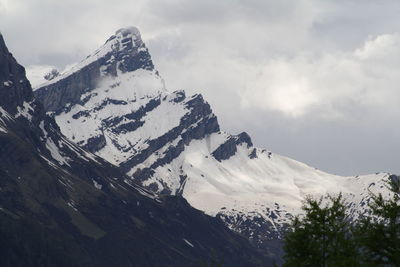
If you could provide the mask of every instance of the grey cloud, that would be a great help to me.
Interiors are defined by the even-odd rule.
[[[184,23],[220,23],[244,20],[250,20],[257,23],[265,22],[276,23],[277,20],[280,21],[291,19],[299,15],[300,11],[310,9],[309,1],[300,0],[298,1],[285,0],[277,1],[265,1],[251,0],[247,1],[233,0],[211,1],[213,0],[195,1],[176,0],[160,2],[160,1],[151,0],[149,3],[149,10],[153,12],[156,17],[163,19],[167,24]]]
[[[361,0],[339,1],[296,0],[202,1],[174,0],[165,1],[149,0],[84,1],[16,0],[9,1],[0,0],[0,27],[10,48],[20,62],[26,65],[55,65],[61,69],[64,65],[79,61],[99,46],[118,28],[130,25],[139,27],[152,55],[154,61],[170,90],[185,89],[191,93],[201,92],[212,105],[223,128],[234,133],[245,131],[250,132],[256,144],[328,171],[341,174],[354,174],[381,171],[400,172],[396,159],[400,145],[398,139],[400,128],[396,122],[399,114],[397,69],[399,65],[395,56],[380,56],[366,60],[356,58],[355,51],[378,36],[395,36],[398,31],[400,4],[394,0],[370,1]],[[285,105],[293,112],[299,112],[295,117],[284,112]],[[296,97],[296,102],[285,101],[285,93],[290,98]],[[275,89],[275,98],[281,101],[270,101],[271,94]],[[376,44],[376,52],[388,50]],[[391,46],[390,54],[399,51],[395,46]]]
[[[396,154],[400,144],[399,136],[400,132],[399,128],[393,125],[394,117],[386,121],[382,121],[382,117],[378,116],[369,118],[364,121],[317,121],[307,118],[292,120],[275,113],[269,114],[263,114],[252,112],[253,120],[243,120],[239,128],[244,127],[248,129],[256,143],[264,143],[265,147],[273,151],[302,161],[318,168],[335,174],[350,175],[390,171],[398,173],[400,171]]]
[[[387,33],[398,32],[398,15],[400,11],[400,2],[395,0],[375,1],[351,0],[353,1],[340,1],[330,0],[328,1],[319,1],[317,7],[319,15],[313,26],[313,33],[316,38],[326,40],[323,45],[330,45],[335,47],[353,49],[365,40],[367,36],[374,36]]]

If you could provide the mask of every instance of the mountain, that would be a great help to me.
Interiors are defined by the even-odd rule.
[[[256,250],[247,240],[228,229],[219,219],[208,216],[202,212],[192,208],[182,197],[166,196],[157,197],[137,184],[124,174],[114,165],[82,149],[62,135],[54,119],[46,115],[45,110],[41,104],[34,99],[30,84],[26,77],[24,68],[16,62],[0,34],[0,250],[1,266],[198,266],[202,261],[207,263],[217,258],[222,258],[228,266],[258,266],[262,264],[271,264],[271,258]],[[129,66],[118,66],[122,69],[129,71]],[[144,68],[153,66],[142,64]]]
[[[263,248],[275,246],[279,249],[283,233],[290,219],[301,212],[301,205],[306,195],[317,195],[342,192],[354,216],[367,212],[365,207],[370,198],[369,192],[388,192],[384,186],[390,175],[384,172],[366,176],[344,177],[328,174],[299,162],[253,146],[250,136],[244,132],[234,136],[221,130],[209,104],[198,94],[189,96],[183,91],[169,92],[153,63],[151,57],[136,28],[125,28],[117,31],[104,45],[68,71],[36,88],[35,97],[44,104],[46,111],[54,117],[62,132],[68,139],[118,167],[129,176],[130,180],[139,182],[145,187],[158,195],[181,195],[194,207],[208,214],[222,219],[231,229],[246,236],[254,243]]]

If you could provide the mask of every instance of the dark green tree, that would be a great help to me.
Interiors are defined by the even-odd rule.
[[[389,177],[388,188],[390,189],[391,195],[390,199],[386,199],[380,194],[376,195],[371,193],[372,201],[369,206],[372,212],[371,216],[366,217],[361,219],[357,227],[356,235],[360,249],[363,254],[363,265],[396,266],[400,266],[400,177],[393,175]]]
[[[351,223],[346,213],[347,209],[341,194],[336,197],[328,196],[317,200],[310,197],[307,198],[302,208],[305,213],[303,217],[296,217],[293,221],[291,230],[287,233],[284,246],[285,254],[284,258],[285,262],[284,266],[316,266],[320,267],[331,266],[358,266],[358,254],[353,237]]]

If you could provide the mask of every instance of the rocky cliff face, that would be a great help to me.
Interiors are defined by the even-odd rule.
[[[17,107],[22,107],[25,100],[26,101],[32,101],[33,97],[32,91],[29,88],[29,83],[25,76],[25,71],[23,67],[17,64],[11,53],[7,49],[4,43],[2,36],[0,34],[0,80],[2,81],[0,84],[0,106],[6,111],[10,113],[17,113]],[[15,101],[9,101],[10,96]]]
[[[117,166],[129,176],[130,180],[139,182],[148,189],[159,195],[181,195],[194,207],[224,220],[230,228],[245,235],[260,247],[267,246],[282,238],[283,231],[293,215],[299,214],[302,201],[306,195],[315,195],[343,192],[354,216],[364,211],[363,206],[369,198],[369,191],[386,191],[382,187],[389,174],[380,174],[358,177],[344,177],[328,174],[296,161],[253,146],[251,139],[246,133],[232,135],[221,131],[218,122],[209,105],[201,95],[188,96],[182,91],[168,92],[153,64],[137,30],[124,29],[117,32],[103,47],[80,63],[71,71],[64,73],[36,90],[35,94],[44,104],[48,112],[52,113],[63,133],[71,140]],[[121,55],[112,57],[114,45],[109,45],[110,40],[126,40],[121,43],[132,43],[131,50],[117,49]],[[125,67],[124,59],[137,55],[132,68]],[[111,57],[116,68],[108,68]],[[143,66],[136,62],[147,62]]]
[[[195,139],[201,139],[212,133],[219,132],[218,122],[209,105],[204,100],[201,95],[187,97],[184,91],[167,92],[163,81],[154,67],[149,54],[136,28],[119,29],[115,35],[109,38],[105,45],[81,62],[70,71],[61,75],[35,91],[35,95],[38,100],[43,102],[47,112],[51,112],[60,126],[62,131],[71,141],[121,167],[123,171],[135,177],[136,180],[145,181],[151,177],[155,168],[167,164],[180,155],[186,145]],[[155,192],[174,193],[177,189],[155,183],[148,186]],[[150,164],[143,164],[161,149],[165,150]],[[141,169],[132,170],[140,165]]]
[[[244,239],[226,228],[221,221],[205,215],[189,206],[185,200],[179,197],[156,197],[129,179],[117,168],[103,159],[81,149],[61,134],[54,120],[46,115],[42,105],[35,101],[29,83],[25,77],[24,68],[18,64],[8,51],[0,34],[0,214],[0,256],[2,266],[197,266],[199,262],[210,262],[213,253],[224,259],[229,266],[256,266],[262,263],[270,263],[269,258],[258,252]],[[120,70],[126,70],[131,64],[129,60]]]
[[[46,110],[54,112],[58,114],[62,112],[64,108],[72,104],[81,103],[81,95],[95,88],[103,76],[110,76],[114,77],[121,73],[131,72],[140,69],[152,71],[154,67],[147,49],[141,39],[139,31],[135,28],[129,28],[125,29],[121,29],[114,35],[109,38],[103,46],[67,72],[69,77],[60,79],[56,77],[52,79],[50,87],[44,84],[41,89],[35,93],[35,97],[43,104]],[[54,85],[55,81],[57,85]]]

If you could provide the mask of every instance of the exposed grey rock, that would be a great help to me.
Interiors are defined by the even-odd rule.
[[[250,137],[246,132],[242,132],[242,133],[236,136],[232,136],[224,143],[219,146],[212,154],[218,161],[226,160],[233,156],[237,151],[237,146],[241,144],[246,144],[248,148],[252,146],[252,142]]]
[[[29,102],[33,100],[32,90],[30,90],[30,84],[25,75],[25,68],[19,65],[16,61],[12,55],[8,50],[6,46],[2,35],[0,33],[0,106],[8,112],[12,114],[16,114],[18,105],[22,107],[24,102]]]
[[[254,147],[252,151],[249,155],[249,158],[252,159],[259,157],[257,155],[257,149],[255,148]]]
[[[60,75],[59,71],[56,69],[52,69],[52,70],[44,75],[44,79],[48,81],[52,80]]]
[[[106,75],[117,76],[117,71],[126,72],[130,72],[139,69],[153,70],[154,66],[149,53],[138,31],[133,29],[121,29],[116,32],[116,35],[111,36],[106,43],[117,40],[117,36],[122,37],[115,45],[112,50],[106,52],[104,56],[80,69],[68,76],[56,82],[49,85],[45,85],[39,89],[35,91],[35,97],[42,103],[47,111],[59,114],[69,106],[81,102],[81,96],[86,92],[93,90],[101,79],[101,75]]]

